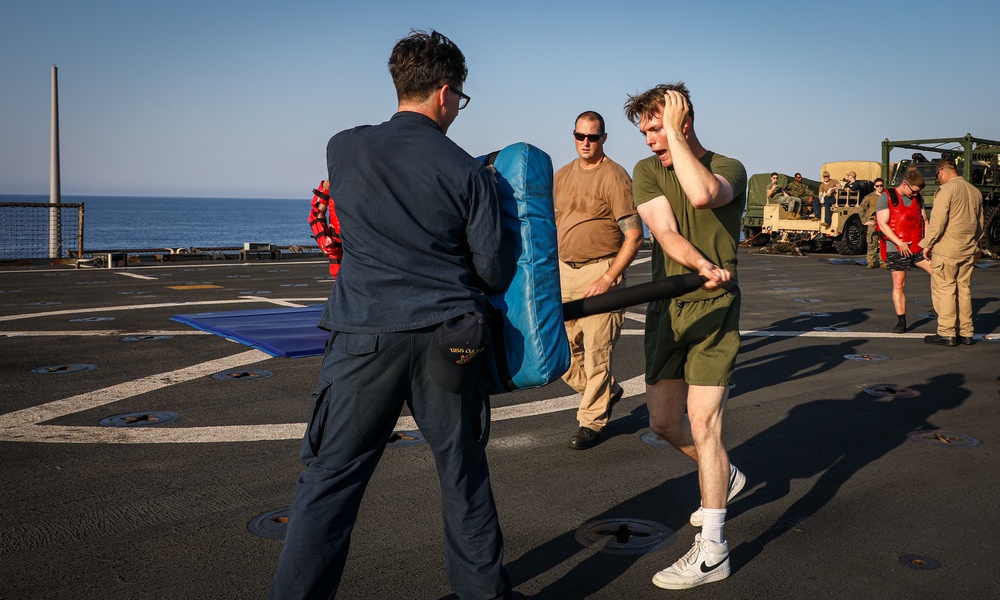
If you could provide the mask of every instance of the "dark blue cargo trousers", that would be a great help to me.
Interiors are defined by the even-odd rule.
[[[329,336],[313,410],[301,448],[301,457],[305,468],[299,478],[288,520],[285,543],[272,584],[271,600],[334,598],[345,566],[351,535],[364,491],[383,452],[405,401],[434,457],[441,486],[446,571],[453,591],[462,599],[500,599],[509,593],[511,585],[503,565],[503,541],[491,486],[485,450],[489,435],[489,397],[480,387],[458,394],[438,388],[427,378],[425,364],[434,328],[415,331],[373,334],[334,332]]]

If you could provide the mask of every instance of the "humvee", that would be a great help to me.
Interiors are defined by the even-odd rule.
[[[1000,166],[997,161],[1000,156],[1000,141],[975,138],[968,133],[964,137],[900,141],[891,141],[887,139],[882,142],[882,176],[888,185],[896,186],[901,185],[904,174],[909,167],[915,167],[925,179],[925,187],[922,192],[925,206],[925,216],[929,218],[934,196],[940,186],[937,181],[937,164],[945,157],[955,160],[958,173],[983,193],[984,233],[979,246],[985,253],[1000,257]],[[890,163],[892,151],[899,149],[914,151],[909,158],[900,160],[896,163]]]

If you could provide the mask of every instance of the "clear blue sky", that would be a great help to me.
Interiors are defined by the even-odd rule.
[[[938,1],[824,2],[616,2],[512,0],[504,2],[288,1],[5,0],[0,13],[0,193],[48,194],[50,69],[59,66],[62,187],[64,195],[153,195],[302,198],[325,176],[325,143],[334,132],[359,124],[384,122],[397,107],[386,64],[392,45],[412,28],[437,29],[454,40],[465,53],[470,71],[464,90],[474,99],[451,128],[450,136],[475,156],[522,140],[547,150],[557,168],[575,157],[570,135],[575,115],[590,108],[605,115],[609,134],[606,151],[628,170],[649,151],[621,111],[627,95],[663,82],[685,80],[692,92],[699,135],[706,147],[743,160],[749,172],[801,172],[815,179],[823,161],[880,159],[880,140],[962,136],[1000,139],[996,29],[1000,22],[1000,2],[944,3]]]

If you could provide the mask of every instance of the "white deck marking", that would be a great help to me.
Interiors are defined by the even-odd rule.
[[[243,297],[263,302],[274,304],[281,306],[298,308],[302,308],[306,306],[306,305],[286,300],[274,299],[258,296],[245,296]]]
[[[258,350],[251,350],[231,356],[164,373],[126,382],[98,390],[0,415],[0,441],[20,441],[78,443],[106,442],[111,443],[179,442],[194,441],[239,441],[245,439],[288,439],[294,429],[301,438],[305,425],[279,425],[185,428],[144,428],[130,429],[98,426],[92,427],[41,425],[45,421],[96,408],[118,401],[219,372],[270,359],[270,355]]]
[[[134,336],[162,336],[167,335],[171,336],[186,335],[214,335],[209,332],[198,330],[190,329],[186,330],[162,330],[140,331],[119,330],[75,331],[0,331],[0,338],[5,336],[12,337],[103,337]]]
[[[119,271],[114,274],[145,280],[156,280],[159,278],[150,276],[142,275],[135,273]]]
[[[0,316],[0,322],[64,315],[95,313],[111,313],[121,311],[126,311],[168,307],[181,308],[197,306],[250,303],[256,302],[254,299],[240,299],[231,300],[179,302],[174,302],[106,307],[76,308],[34,313],[25,313],[13,315]]]
[[[491,421],[499,421],[534,416],[578,408],[580,401],[580,395],[575,393],[570,395],[520,404],[495,408],[491,409]],[[633,397],[645,393],[644,375],[640,375],[619,383],[624,391],[623,398]],[[416,424],[412,417],[400,417],[396,425],[396,429],[411,430],[416,428]]]
[[[91,392],[0,415],[0,441],[64,443],[203,443],[244,442],[300,439],[305,431],[306,423],[296,423],[194,427],[151,427],[130,429],[115,427],[41,425],[46,421],[95,408],[218,372],[270,359],[270,355],[258,350],[250,350],[239,354],[177,370],[126,382]],[[576,409],[579,403],[579,394],[495,408],[492,412],[492,421],[498,421],[520,418]],[[750,337],[874,338],[921,338],[923,333],[898,334],[882,332],[775,331],[741,330],[741,336]],[[639,375],[621,383],[627,398],[645,393],[644,375]],[[5,335],[111,335],[109,331],[99,332],[0,332]],[[400,417],[395,429],[410,430],[417,428],[412,417]],[[641,334],[641,330],[623,330],[623,334]],[[161,334],[175,335],[179,332],[168,331]],[[989,341],[991,336],[976,336]],[[187,334],[205,334],[198,330]]]
[[[211,305],[240,304],[249,304],[263,302],[288,306],[295,306],[292,302],[319,302],[327,300],[327,298],[298,298],[294,299],[266,298],[259,296],[247,296],[227,300],[174,302],[86,308],[76,308],[51,311],[0,316],[0,322],[64,315],[92,313],[112,313],[118,311],[138,310],[169,307],[180,308]]]

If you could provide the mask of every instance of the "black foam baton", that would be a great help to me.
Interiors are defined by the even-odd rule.
[[[660,280],[614,290],[598,295],[563,303],[564,322],[588,316],[622,309],[626,307],[649,302],[655,300],[673,298],[693,291],[701,287],[708,280],[696,273],[689,273],[670,277]]]

